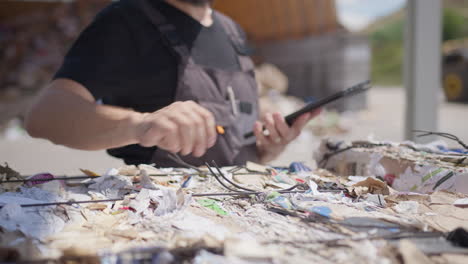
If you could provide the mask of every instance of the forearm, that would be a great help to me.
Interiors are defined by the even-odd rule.
[[[26,129],[31,136],[35,137],[48,139],[54,143],[74,148],[86,150],[98,150],[138,143],[136,128],[143,115],[132,110],[109,106],[96,104],[91,94],[83,87],[77,83],[69,80],[56,80],[39,96],[37,101],[31,108],[26,119]]]

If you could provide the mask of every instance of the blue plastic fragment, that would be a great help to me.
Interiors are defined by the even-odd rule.
[[[330,218],[330,215],[332,211],[329,207],[323,206],[318,206],[310,208],[310,212],[312,212],[325,217],[328,218]]]
[[[293,209],[293,205],[291,203],[286,197],[282,196],[278,196],[272,200],[273,203],[278,205],[285,209]]]
[[[292,162],[289,167],[289,171],[292,172],[297,172],[306,171],[304,172],[312,171],[311,168],[310,168],[301,162]]]
[[[284,172],[282,171],[286,172],[289,172],[289,167],[283,166],[285,167],[280,167],[274,166],[273,169],[279,172]]]
[[[186,179],[187,180],[183,182],[181,186],[181,188],[187,188],[191,182],[192,178],[192,176],[190,176]]]
[[[464,149],[456,148],[447,148],[443,146],[439,146],[441,145],[437,146],[437,148],[441,151],[446,152],[450,152],[464,154],[468,154],[468,151]]]

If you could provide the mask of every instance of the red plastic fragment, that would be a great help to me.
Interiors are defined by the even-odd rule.
[[[119,210],[128,210],[133,212],[137,212],[136,211],[134,208],[127,206],[119,208]]]
[[[390,185],[392,185],[396,177],[394,174],[387,174],[384,176],[384,180]]]

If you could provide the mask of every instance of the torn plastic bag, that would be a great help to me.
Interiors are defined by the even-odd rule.
[[[59,232],[64,228],[65,224],[63,219],[54,214],[54,209],[50,207],[39,208],[23,208],[16,204],[5,204],[0,211],[0,226],[9,231],[13,231],[18,230],[28,236],[42,240],[55,233]]]
[[[128,193],[129,189],[133,188],[133,185],[129,177],[113,175],[107,175],[92,180],[94,183],[89,186],[89,189],[97,192],[102,194],[106,197],[110,199],[114,199],[122,197],[124,194]]]
[[[190,204],[191,200],[191,194],[186,194],[181,191],[177,191],[174,189],[166,188],[162,188],[158,190],[142,189],[135,199],[130,202],[129,206],[135,210],[137,215],[148,216],[148,217],[155,216],[162,216],[177,211],[182,210]]]

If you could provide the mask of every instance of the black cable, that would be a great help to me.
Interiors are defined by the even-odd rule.
[[[319,166],[324,169],[327,164],[329,159],[334,156],[338,154],[349,150],[355,148],[354,146],[350,146],[343,149],[336,150],[335,152],[329,153],[324,154],[324,155],[323,159],[319,162]],[[322,164],[323,163],[325,164]]]
[[[276,192],[287,191],[291,191],[300,186],[302,184],[297,184],[289,188],[283,189]]]
[[[74,180],[91,179],[98,178],[101,176],[72,176],[68,177],[58,177],[52,178],[46,179],[48,178],[32,179],[28,179],[14,180],[0,181],[0,184],[7,183],[19,183],[24,182],[22,183],[38,181],[39,182],[45,182],[57,180],[63,180],[65,181],[70,180]]]
[[[242,169],[246,167],[244,166],[235,166],[235,167],[227,171],[230,173],[234,173],[237,172],[237,171]]]
[[[352,142],[352,145],[341,149],[336,149],[335,147],[335,151],[328,153],[324,154],[323,159],[318,163],[320,168],[325,168],[330,158],[336,155],[349,150],[357,148],[362,148],[383,147],[390,147],[391,145],[392,144],[380,143],[360,142]],[[414,151],[420,151],[408,145],[404,145],[405,147],[409,148]]]
[[[114,199],[97,200],[79,201],[75,201],[55,202],[43,203],[29,204],[25,204],[19,205],[22,207],[28,207],[45,206],[64,205],[82,204],[91,203],[99,203],[112,202],[121,201],[125,199],[123,198],[118,198]],[[4,206],[5,205],[0,205],[0,208],[3,208]]]
[[[211,169],[210,164],[208,164],[207,162],[205,163],[208,168],[208,169],[217,181],[225,188],[229,190],[234,192],[238,192],[238,190],[231,189],[231,188],[226,185],[220,180],[215,172]]]
[[[19,206],[23,207],[36,207],[43,206],[66,205],[80,204],[95,203],[101,203],[121,201],[125,200],[125,198],[115,198],[117,199],[94,200],[80,201],[76,201],[70,200],[72,201],[56,202],[43,203],[29,204],[23,204]],[[232,190],[232,192],[222,193],[196,193],[190,194],[194,197],[200,197],[221,196],[227,196],[250,195],[259,195],[265,192],[243,192]],[[293,191],[289,191],[282,190],[276,191],[282,194],[295,193],[303,193],[306,191],[299,190]],[[327,192],[334,192],[338,190],[320,190],[318,191]],[[6,205],[0,205],[0,209],[4,207]],[[226,188],[230,188],[227,185]],[[134,199],[133,197],[128,199]]]
[[[263,193],[264,192],[242,192],[236,191],[238,192],[226,193],[206,193],[196,194],[192,194],[193,197],[197,197],[214,196],[227,196],[246,195],[259,195]],[[303,193],[306,191],[281,191],[282,194],[291,193]]]
[[[437,132],[421,130],[413,130],[414,133],[420,133],[422,134],[416,136],[419,137],[423,137],[427,136],[434,135],[449,139],[455,141],[463,147],[463,148],[468,150],[468,145],[461,140],[461,139],[454,135],[449,133],[441,132]]]
[[[178,164],[184,167],[193,169],[200,173],[203,173],[203,171],[197,167],[187,163],[181,159],[179,155],[178,154],[168,153],[168,155],[167,156],[172,160]]]
[[[237,184],[228,179],[224,174],[220,168],[216,163],[214,160],[212,162],[215,167],[219,173],[222,178],[235,187],[239,189],[240,189],[251,192],[257,192],[256,190],[250,189]],[[297,184],[289,188],[279,190],[275,190],[273,191],[280,192],[286,192],[291,191],[301,185],[299,184]]]
[[[251,192],[255,192],[257,190],[250,189],[237,184],[228,179],[221,170],[219,166],[218,166],[214,160],[212,162],[214,166],[217,170],[218,171],[220,176],[229,183],[235,187],[239,189],[240,189]]]

